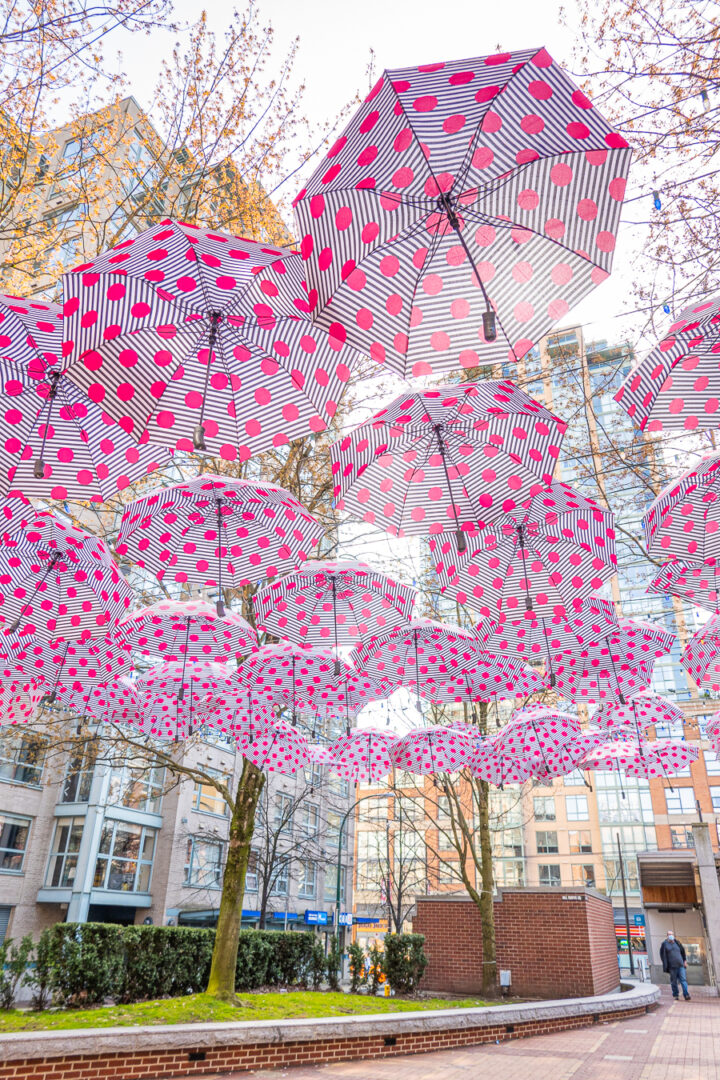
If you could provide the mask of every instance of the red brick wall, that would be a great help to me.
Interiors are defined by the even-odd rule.
[[[548,998],[587,996],[612,991],[619,983],[616,940],[611,903],[587,890],[505,890],[495,902],[496,946],[498,969],[510,969],[512,976],[512,993],[519,997]],[[478,909],[470,899],[419,898],[412,930],[426,936],[425,948],[429,961],[422,989],[474,995],[482,991],[482,926]]]
[[[292,1043],[266,1043],[232,1046],[215,1046],[202,1050],[161,1050],[133,1051],[131,1037],[125,1054],[90,1054],[0,1063],[0,1080],[144,1080],[242,1073],[258,1069],[285,1069],[305,1064],[327,1064],[356,1059],[368,1059],[449,1049],[455,1047],[499,1042],[586,1026],[596,1021],[625,1020],[645,1014],[652,1006],[641,1005],[597,1017],[587,1016],[547,1018],[488,1027],[450,1029],[422,1032],[398,1032],[390,1046],[383,1035]]]

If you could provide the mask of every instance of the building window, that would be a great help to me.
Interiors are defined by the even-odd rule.
[[[10,873],[22,873],[32,819],[4,813],[0,813],[0,871]]]
[[[313,788],[322,788],[324,785],[324,766],[317,762],[313,762],[304,765],[304,773],[305,781]]]
[[[677,787],[671,790],[668,787],[665,792],[668,815],[687,814],[697,814],[694,788],[690,787]]]
[[[584,774],[581,770],[577,769],[567,774],[563,778],[563,782],[565,786],[585,786],[585,778]]]
[[[317,867],[315,863],[311,861],[302,861],[300,864],[300,870],[298,894],[300,898],[310,899],[315,897],[316,893],[317,875]]]
[[[395,811],[395,816],[396,820],[404,820],[408,822],[416,822],[421,820],[425,815],[425,808],[424,799],[420,797],[416,798],[406,796],[402,796],[396,800]]]
[[[720,813],[720,787],[716,786],[710,786],[709,790],[712,802],[713,813]]]
[[[494,876],[497,885],[509,887],[525,886],[525,874],[523,861],[517,860],[498,860],[495,865],[494,870]]]
[[[703,754],[706,771],[709,775],[720,775],[720,761],[718,758],[718,754],[713,750],[704,749]]]
[[[670,828],[671,842],[672,849],[685,849],[694,847],[694,840],[691,826],[673,826]]]
[[[331,866],[326,868],[324,876],[324,900],[327,902],[335,902],[337,895],[337,866]],[[340,900],[344,903],[346,891],[346,868],[342,867],[340,877]],[[375,884],[379,880],[376,875],[374,879]],[[358,878],[360,875],[360,868],[358,868]]]
[[[388,799],[381,797],[368,798],[363,803],[363,810],[359,813],[368,821],[375,822],[388,819]]]
[[[319,826],[319,817],[320,813],[318,804],[310,803],[304,803],[300,827],[305,836],[309,837],[313,837],[317,835]]]
[[[102,831],[92,887],[125,892],[148,892],[150,883],[155,844],[156,830],[126,823],[105,820]]]
[[[67,768],[60,799],[61,803],[87,803],[89,799],[98,748],[96,739],[88,739],[77,745],[73,750],[68,761]]]
[[[566,815],[568,821],[588,820],[589,817],[587,796],[582,795],[575,795],[571,796],[566,796],[565,800],[566,804]]]
[[[557,886],[561,885],[561,869],[559,864],[539,864],[538,868],[539,876],[539,882],[541,886]]]
[[[534,817],[536,821],[556,821],[555,802],[554,797],[535,797],[533,801]]]
[[[150,813],[160,813],[165,774],[164,768],[150,767],[143,769],[126,768],[112,770],[109,784],[108,803]],[[197,803],[197,787],[195,793],[195,806]]]
[[[44,760],[47,747],[46,739],[36,736],[23,736],[19,738],[0,742],[0,778],[20,784],[39,786],[41,780]]]
[[[291,835],[293,830],[294,801],[291,795],[279,791],[275,796],[274,803],[273,826],[276,833],[286,835]]]
[[[187,851],[185,869],[185,884],[190,886],[217,889],[221,888],[223,872],[224,845],[221,841],[207,840],[196,837],[189,837],[187,843]],[[257,874],[255,888],[257,889]]]
[[[46,887],[73,887],[77,866],[78,856],[84,825],[84,818],[59,818],[56,822],[51,855],[46,878]]]
[[[595,867],[591,864],[573,864],[571,868],[573,886],[578,886],[595,887],[596,882],[595,873]]]
[[[328,811],[326,822],[326,838],[329,844],[337,846],[340,836],[341,814],[335,811]]]
[[[571,854],[582,853],[590,853],[592,850],[592,843],[591,832],[588,830],[572,830],[568,832],[569,842],[569,850]]]
[[[536,833],[537,850],[538,854],[558,853],[559,851],[557,832],[553,831],[541,830]]]
[[[257,892],[259,887],[259,876],[258,872],[259,866],[258,853],[251,850],[249,854],[245,880],[245,892]]]
[[[272,871],[274,878],[270,891],[270,895],[277,896],[287,896],[289,889],[289,860],[283,859],[273,867]]]
[[[194,790],[192,806],[195,811],[220,816],[228,816],[229,810],[227,803],[218,790],[211,783],[196,783]],[[218,770],[206,769],[208,775],[214,776],[224,783],[229,784],[230,778],[227,774]]]
[[[336,775],[331,774],[328,778],[327,782],[327,786],[330,793],[337,795],[343,798],[347,798],[350,790],[349,781],[341,778]]]

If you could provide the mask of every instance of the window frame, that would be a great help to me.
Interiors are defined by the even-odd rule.
[[[111,830],[108,852],[101,851],[99,846],[96,855],[92,888],[112,892],[149,894],[151,890],[152,875],[157,844],[158,829],[135,823],[106,818],[103,823],[101,838],[101,845],[103,841],[102,833],[107,829]],[[116,853],[115,847],[118,831],[123,829],[130,830],[140,829],[137,857],[130,857]],[[132,888],[113,888],[109,883],[114,864],[131,864],[135,864]],[[144,857],[146,841],[152,837],[152,852],[150,858]],[[147,866],[147,888],[139,888],[138,884]],[[102,883],[97,881],[100,864],[105,863]]]
[[[26,855],[28,851],[33,822],[33,818],[3,811],[0,814],[0,843],[2,839],[6,824],[12,828],[25,829],[24,846],[20,848],[0,846],[0,874],[8,874],[18,876],[24,873]],[[4,861],[6,855],[13,857],[20,856],[19,866],[7,866],[1,865]]]
[[[214,837],[208,837],[201,835],[192,835],[187,837],[186,856],[183,885],[190,888],[221,890],[224,871],[225,853],[225,842]],[[201,846],[217,848],[219,856],[217,864],[206,862],[202,864],[207,872],[208,867],[215,877],[213,882],[192,880],[193,870],[195,862],[196,850]]]

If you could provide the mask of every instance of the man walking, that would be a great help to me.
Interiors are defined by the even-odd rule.
[[[667,935],[660,948],[660,956],[664,972],[669,974],[673,998],[678,1001],[679,995],[678,981],[682,987],[684,1000],[690,1000],[686,975],[686,952],[681,942],[676,939],[673,931],[668,930]]]

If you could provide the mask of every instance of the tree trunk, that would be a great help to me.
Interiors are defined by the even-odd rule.
[[[497,973],[494,910],[494,885],[492,839],[490,830],[489,785],[487,781],[478,780],[479,806],[480,866],[482,880],[481,884],[479,909],[481,915],[483,955],[483,993],[491,996],[495,994],[497,989]],[[488,705],[483,701],[479,706],[478,722],[482,735],[487,735],[487,719]]]
[[[248,760],[244,760],[243,768],[236,795],[234,811],[230,822],[227,860],[224,873],[219,915],[207,993],[223,1000],[229,1000],[234,997],[237,956],[245,881],[255,822],[256,808],[265,780],[264,774]]]

